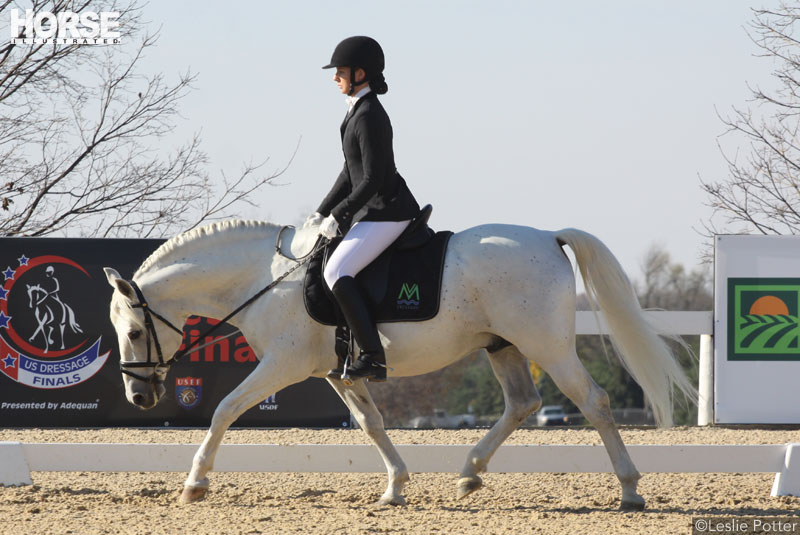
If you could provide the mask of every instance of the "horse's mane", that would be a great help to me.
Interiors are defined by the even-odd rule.
[[[176,250],[197,244],[200,240],[208,238],[224,239],[229,240],[232,233],[250,234],[267,230],[277,230],[279,226],[269,222],[253,220],[223,220],[225,221],[214,222],[185,232],[177,235],[163,244],[146,259],[135,273],[134,278],[139,277],[149,270],[159,265]]]

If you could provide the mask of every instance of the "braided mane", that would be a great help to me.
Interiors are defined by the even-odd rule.
[[[173,252],[194,246],[199,242],[211,238],[218,240],[230,240],[233,235],[245,237],[257,232],[261,233],[265,230],[278,230],[279,226],[268,222],[253,220],[223,220],[225,221],[214,222],[188,231],[175,236],[163,244],[144,261],[134,275],[134,279],[142,275],[153,268],[162,265]],[[209,244],[204,242],[204,246],[208,248]]]

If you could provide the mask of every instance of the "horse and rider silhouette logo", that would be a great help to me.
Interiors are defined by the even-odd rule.
[[[800,278],[728,278],[728,360],[800,360]]]
[[[36,388],[65,388],[83,382],[93,376],[104,364],[110,353],[100,354],[101,335],[86,335],[86,325],[81,324],[80,308],[91,294],[89,273],[79,264],[65,257],[46,255],[30,258],[24,254],[17,259],[17,268],[8,267],[2,273],[4,281],[0,288],[0,372],[17,382]]]
[[[28,340],[33,343],[37,337],[41,338],[45,353],[47,353],[52,345],[57,345],[60,340],[60,350],[65,350],[65,330],[67,326],[73,334],[82,334],[83,332],[76,320],[75,314],[72,308],[60,299],[60,284],[55,275],[55,269],[53,265],[47,265],[45,272],[46,279],[41,283],[33,285],[26,284],[29,301],[29,306],[34,312],[37,328]],[[57,338],[54,342],[54,332]]]

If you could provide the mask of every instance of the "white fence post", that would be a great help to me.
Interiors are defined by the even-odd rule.
[[[771,496],[800,496],[800,444],[794,443],[792,444],[787,444],[783,466],[781,471],[776,474],[771,492]]]
[[[22,443],[18,442],[0,442],[0,485],[7,486],[28,485],[32,484],[29,467],[26,458]]]
[[[713,349],[712,336],[708,334],[703,334],[700,338],[699,373],[698,384],[698,409],[697,426],[706,426],[713,423]]]

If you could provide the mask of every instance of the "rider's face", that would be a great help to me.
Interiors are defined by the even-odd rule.
[[[347,95],[350,91],[350,77],[351,67],[337,67],[333,79],[339,88],[341,93]],[[358,85],[358,80],[364,80],[365,76],[365,72],[361,68],[357,68],[356,73],[357,90],[366,84],[364,83]]]
[[[350,87],[350,67],[337,67],[334,75],[333,79],[339,88],[342,94],[348,94]]]

